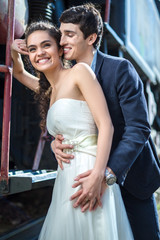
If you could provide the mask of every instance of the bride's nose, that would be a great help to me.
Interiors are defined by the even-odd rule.
[[[45,53],[44,49],[40,47],[40,48],[37,49],[37,55],[40,56],[44,54]]]

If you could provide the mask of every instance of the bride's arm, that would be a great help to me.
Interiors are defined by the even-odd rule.
[[[39,86],[39,79],[26,71],[24,68],[24,66],[23,62],[21,58],[21,54],[28,55],[27,49],[26,47],[25,40],[19,39],[17,39],[13,41],[11,48],[11,54],[13,62],[13,75],[17,80],[30,89],[34,91],[36,91]]]
[[[95,203],[95,198],[101,205],[100,197],[101,187],[104,177],[105,171],[107,164],[110,152],[112,142],[113,132],[113,127],[112,123],[105,98],[102,90],[94,74],[90,68],[86,64],[80,63],[75,65],[73,69],[73,73],[75,77],[75,83],[79,88],[91,111],[96,124],[98,129],[98,133],[97,152],[95,164],[91,174],[87,177],[79,180],[79,182],[82,186],[82,192],[75,204],[76,207],[80,203],[84,203],[86,198],[90,200],[90,210],[92,210]]]

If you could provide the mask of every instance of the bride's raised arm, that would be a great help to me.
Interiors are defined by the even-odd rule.
[[[31,74],[25,70],[23,62],[21,56],[21,54],[28,55],[28,53],[26,45],[25,40],[19,39],[17,39],[13,41],[11,48],[11,54],[13,61],[13,75],[17,80],[30,89],[34,91],[36,91],[39,86],[39,79]]]

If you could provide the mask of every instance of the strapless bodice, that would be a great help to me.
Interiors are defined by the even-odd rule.
[[[67,139],[75,139],[81,137],[85,137],[85,136],[97,134],[97,129],[93,118],[89,108],[86,101],[77,100],[68,98],[63,98],[58,100],[52,105],[48,111],[47,118],[47,129],[50,134],[55,137],[57,134],[61,134]]]

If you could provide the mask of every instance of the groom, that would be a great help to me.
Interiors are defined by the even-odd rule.
[[[103,23],[99,12],[91,5],[86,4],[77,7],[73,7],[63,12],[60,18],[61,25],[60,28],[62,34],[60,43],[64,50],[64,58],[70,60],[76,60],[76,62],[84,62],[90,65],[95,73],[99,82],[104,92],[114,127],[114,134],[111,152],[107,168],[109,172],[117,177],[117,182],[120,186],[122,195],[134,236],[135,240],[156,240],[160,239],[160,234],[158,224],[158,218],[155,201],[153,194],[156,189],[160,186],[160,165],[150,134],[150,129],[147,112],[147,107],[143,91],[143,85],[139,77],[131,63],[124,59],[107,55],[97,50],[100,44],[103,32]],[[61,144],[63,137],[58,135],[52,145],[56,157],[59,163],[66,162],[74,156],[63,154],[63,148],[69,148],[69,146]],[[88,172],[81,175],[81,177],[87,176],[91,172]],[[79,193],[71,197],[73,198],[78,197]],[[76,202],[80,205],[82,203]]]

